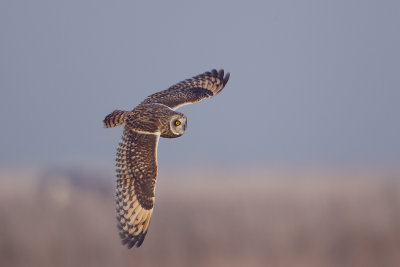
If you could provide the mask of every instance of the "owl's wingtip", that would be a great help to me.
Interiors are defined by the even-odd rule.
[[[137,236],[130,235],[126,235],[122,233],[120,233],[120,237],[123,239],[121,241],[122,245],[126,245],[128,249],[135,247],[139,248],[142,244],[147,233],[147,231]]]
[[[220,69],[218,72],[218,76],[217,74],[218,77],[222,82],[224,86],[225,86],[228,81],[230,77],[230,73],[228,71],[224,76],[224,69]]]
[[[226,85],[230,77],[230,73],[228,71],[225,75],[224,79],[223,77],[223,81],[224,87]]]

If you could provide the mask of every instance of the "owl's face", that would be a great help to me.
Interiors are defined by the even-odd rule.
[[[161,135],[162,137],[173,138],[177,137],[182,136],[187,126],[187,117],[182,114],[175,114],[170,117],[167,127],[163,127],[161,131]]]
[[[187,122],[187,118],[183,115],[176,115],[172,117],[170,121],[170,126],[171,132],[175,135],[179,136],[183,135],[184,131],[186,130]]]

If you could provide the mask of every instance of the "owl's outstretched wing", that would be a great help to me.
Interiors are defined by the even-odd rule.
[[[153,209],[154,201],[154,193],[157,175],[157,147],[159,139],[159,134],[150,134],[138,133],[126,127],[125,128],[122,139],[117,150],[117,156],[116,160],[117,172],[116,206],[118,226],[122,243],[127,245],[129,248],[135,246],[140,247],[147,233]]]
[[[219,93],[224,87],[229,79],[230,75],[228,72],[224,77],[224,70],[217,71],[215,69],[210,72],[206,72],[189,79],[180,82],[163,91],[148,96],[141,104],[158,103],[163,104],[174,110],[181,106],[195,103],[207,98],[209,98]]]

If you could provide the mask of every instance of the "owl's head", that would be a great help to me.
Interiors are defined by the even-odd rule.
[[[186,116],[180,113],[176,112],[173,112],[176,114],[170,115],[169,120],[165,126],[164,124],[161,130],[161,135],[162,137],[171,138],[182,136],[186,129],[187,125],[187,120]]]

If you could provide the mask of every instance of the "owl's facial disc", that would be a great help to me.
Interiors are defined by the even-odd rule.
[[[173,133],[178,136],[184,135],[183,134],[186,129],[186,126],[187,122],[186,117],[182,116],[175,116],[171,119],[170,124],[170,128]]]

